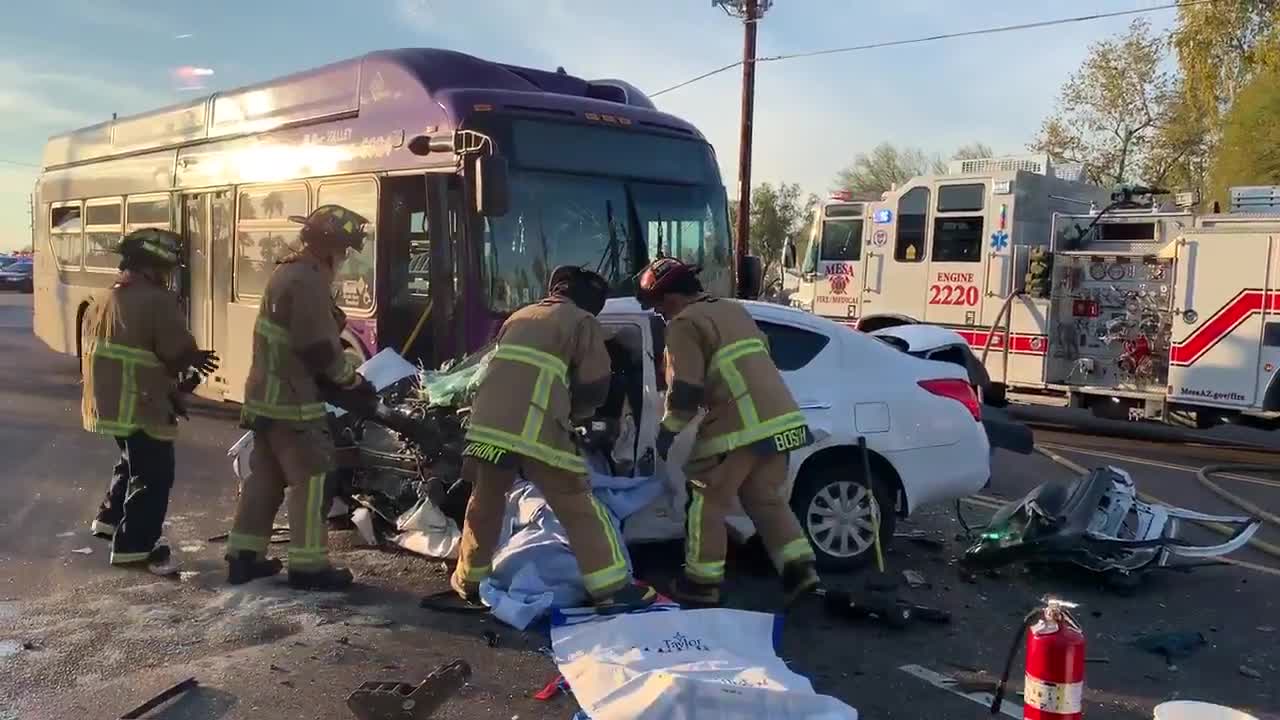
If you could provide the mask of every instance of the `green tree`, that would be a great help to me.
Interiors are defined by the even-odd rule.
[[[1030,149],[1083,165],[1087,177],[1094,182],[1105,185],[1136,179],[1148,169],[1154,139],[1169,117],[1175,86],[1173,77],[1161,67],[1166,54],[1164,40],[1152,34],[1145,19],[1132,21],[1127,33],[1094,43],[1082,65],[1062,87],[1056,113],[1044,121],[1039,136],[1029,145]]]
[[[752,254],[761,258],[766,286],[770,285],[772,277],[780,273],[783,248],[787,240],[797,241],[806,225],[818,200],[814,194],[804,198],[800,186],[795,183],[781,183],[776,186],[769,183],[761,183],[753,189],[751,196],[749,249]],[[737,204],[730,206],[731,221],[736,229]]]
[[[1236,96],[1231,108],[1225,116],[1221,138],[1212,167],[1209,183],[1212,197],[1226,204],[1229,187],[1239,185],[1280,185],[1280,68],[1270,67],[1255,74],[1253,78]]]
[[[848,190],[856,196],[876,196],[901,184],[913,177],[931,172],[944,173],[947,165],[936,155],[931,155],[918,148],[904,147],[900,148],[887,141],[873,148],[870,153],[858,153],[850,165],[838,173],[835,183],[837,189]]]
[[[1218,0],[1212,3],[1187,4],[1179,8],[1177,23],[1170,38],[1184,82],[1182,90],[1189,104],[1213,125],[1231,105],[1235,97],[1257,70],[1280,59],[1280,45],[1276,30],[1280,23],[1280,0]]]

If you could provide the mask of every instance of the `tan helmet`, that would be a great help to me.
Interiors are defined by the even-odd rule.
[[[301,224],[300,239],[303,245],[327,249],[339,249],[352,248],[358,252],[362,250],[367,233],[368,220],[359,214],[338,205],[331,204],[318,207],[307,216],[290,216],[288,220]]]

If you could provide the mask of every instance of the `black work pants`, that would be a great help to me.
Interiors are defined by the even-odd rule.
[[[121,522],[129,479],[131,475],[128,458],[128,454],[125,450],[125,443],[123,438],[116,438],[117,442],[121,449],[120,457],[114,468],[108,490],[97,511],[96,520],[117,529]]]
[[[175,474],[175,454],[173,441],[155,439],[140,430],[126,438],[116,438],[121,454],[106,502],[121,509],[112,545],[111,563],[115,564],[145,561],[160,538]],[[116,503],[116,496],[123,494],[123,502]]]

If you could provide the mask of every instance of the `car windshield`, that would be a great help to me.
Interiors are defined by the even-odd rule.
[[[702,282],[713,295],[732,294],[732,273],[726,197],[709,148],[704,142],[612,129],[519,120],[491,131],[508,147],[513,163],[509,178],[510,206],[506,215],[485,219],[484,265],[491,306],[495,312],[508,312],[542,298],[551,270],[562,264],[578,265],[599,272],[609,280],[614,297],[633,293],[634,276],[653,258],[665,253],[703,266]]]
[[[25,273],[30,273],[32,270],[32,263],[28,261],[16,262],[8,265],[2,268],[4,272]]]

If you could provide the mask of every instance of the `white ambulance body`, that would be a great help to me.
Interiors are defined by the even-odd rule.
[[[1251,190],[1260,211],[1210,215],[1113,207],[1110,192],[1077,180],[1043,156],[953,162],[950,174],[915,177],[874,202],[828,202],[819,209],[806,247],[786,249],[784,287],[791,304],[867,331],[902,322],[925,322],[955,329],[980,355],[994,329],[986,362],[991,379],[1015,391],[1047,393],[1105,415],[1209,424],[1233,420],[1271,427],[1280,415],[1280,384],[1275,371],[1280,362],[1280,214],[1267,214],[1268,189]],[[1031,254],[1037,247],[1050,252],[1052,289],[1039,298],[1024,291]]]

